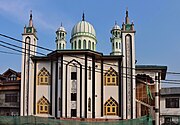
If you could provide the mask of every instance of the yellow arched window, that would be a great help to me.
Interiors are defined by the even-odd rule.
[[[40,71],[38,75],[38,85],[49,85],[50,83],[50,74],[46,69],[44,66]]]
[[[106,102],[104,105],[104,115],[118,115],[118,104],[111,96]]]
[[[105,85],[109,85],[112,86],[110,85],[114,86],[118,85],[118,74],[111,66],[108,71],[105,73],[104,77]]]
[[[49,114],[49,109],[50,105],[48,100],[43,96],[38,102],[37,105],[37,113],[40,114]]]

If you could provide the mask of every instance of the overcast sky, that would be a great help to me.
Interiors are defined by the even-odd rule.
[[[130,20],[134,22],[135,26],[136,34],[135,42],[136,48],[136,54],[137,64],[142,64],[159,65],[168,66],[168,71],[173,72],[180,72],[180,6],[179,8],[180,2],[179,0],[132,0],[52,0],[54,1],[46,0],[0,0],[0,33],[8,35],[16,38],[22,40],[23,27],[28,24],[30,10],[32,10],[33,16],[34,25],[37,29],[38,41],[38,45],[49,48],[55,50],[55,31],[60,27],[61,21],[67,32],[67,48],[70,48],[70,44],[69,42],[70,38],[71,30],[75,24],[81,20],[83,11],[85,14],[85,20],[91,23],[94,27],[96,31],[98,43],[97,46],[97,51],[107,54],[111,53],[110,31],[113,26],[115,21],[121,26],[124,20],[126,8],[128,7]],[[4,54],[0,52],[0,73],[2,73],[9,68],[13,69],[17,71],[21,71],[21,56],[19,55]],[[4,40],[11,43],[21,46],[21,44],[14,41],[8,40],[0,36],[0,40]],[[6,49],[0,46],[0,51],[14,52],[10,50]],[[37,50],[41,52],[48,54],[45,51]],[[167,78],[173,78],[173,76],[167,76]],[[175,79],[180,79],[178,75]]]

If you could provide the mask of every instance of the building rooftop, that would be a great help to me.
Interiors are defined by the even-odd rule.
[[[161,80],[164,80],[166,78],[167,66],[151,65],[136,65],[136,70],[156,70],[154,71],[159,70],[160,70],[161,74]]]
[[[173,87],[171,88],[162,88],[160,92],[161,96],[166,95],[180,95],[180,87]]]

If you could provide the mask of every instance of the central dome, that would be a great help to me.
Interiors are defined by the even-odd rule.
[[[71,34],[71,36],[72,38],[78,36],[89,36],[94,38],[95,39],[96,39],[96,35],[94,27],[88,22],[83,20],[79,22],[73,27]]]
[[[89,22],[85,21],[84,17],[84,13],[83,12],[82,21],[78,22],[73,28],[71,34],[71,40],[70,38],[71,48],[74,50],[79,50],[88,49],[94,51],[96,50],[96,44],[97,42],[95,30],[94,28]]]

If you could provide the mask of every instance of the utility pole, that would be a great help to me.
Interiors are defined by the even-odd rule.
[[[160,82],[158,75],[160,74],[156,73],[155,78],[155,125],[159,125],[159,80]]]

